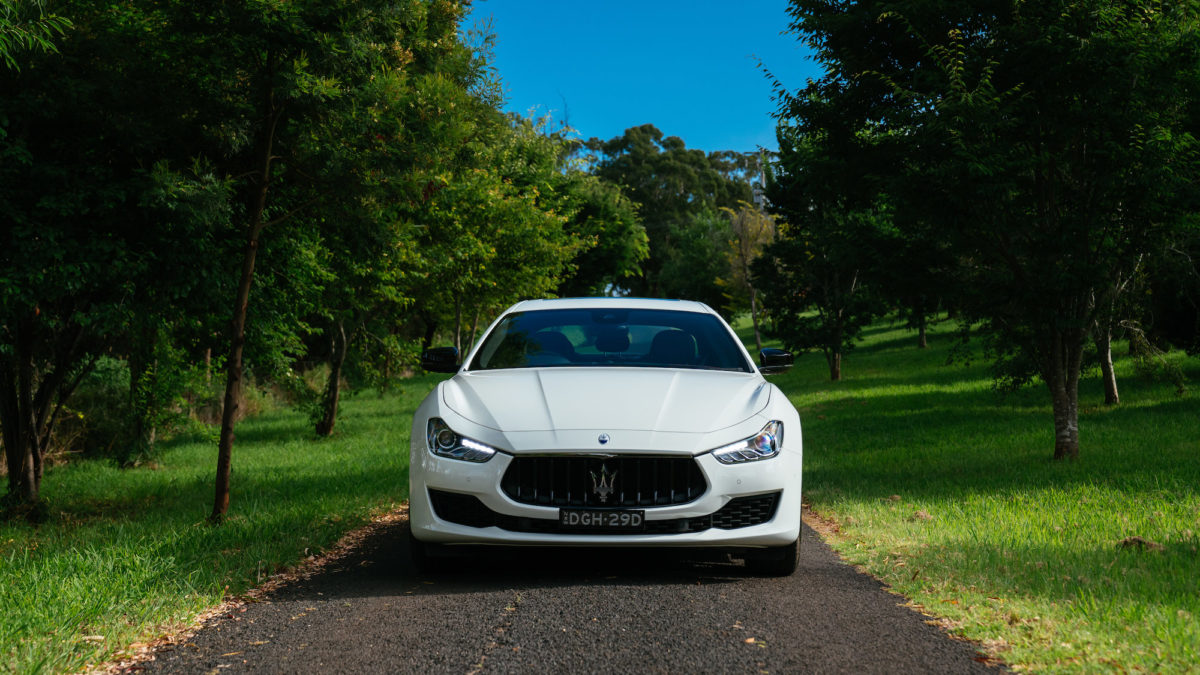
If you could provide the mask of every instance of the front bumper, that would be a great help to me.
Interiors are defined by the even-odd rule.
[[[795,541],[800,532],[801,454],[784,449],[776,458],[739,465],[723,465],[707,454],[694,458],[709,487],[699,498],[685,504],[645,507],[645,531],[634,533],[601,533],[564,531],[557,527],[560,508],[517,503],[501,490],[501,481],[513,457],[501,453],[488,462],[476,464],[437,457],[427,452],[414,452],[411,470],[410,521],[414,536],[421,541],[448,544],[469,544],[557,546],[736,547],[782,546]],[[447,512],[447,504],[470,507]],[[770,513],[764,513],[768,500]]]

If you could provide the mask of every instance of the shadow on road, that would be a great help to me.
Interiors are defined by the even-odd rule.
[[[407,518],[377,524],[341,558],[208,626],[185,643],[161,649],[146,671],[168,673],[244,672],[249,673],[337,672],[690,672],[991,673],[974,645],[952,640],[875,581],[840,562],[811,529],[805,528],[799,571],[788,578],[755,578],[738,562],[697,550],[474,548],[444,571],[419,575],[410,563]]]
[[[575,587],[617,585],[708,585],[744,581],[748,575],[741,561],[721,552],[701,549],[651,549],[504,547],[485,546],[457,548],[455,557],[446,560],[443,568],[430,573],[419,573],[411,562],[407,519],[378,528],[345,557],[336,561],[316,575],[287,586],[272,594],[277,599],[380,597],[396,595],[440,595],[528,588]],[[815,541],[818,535],[807,530],[805,538]]]

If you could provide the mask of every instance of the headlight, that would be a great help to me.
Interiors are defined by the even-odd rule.
[[[431,418],[427,425],[427,441],[430,451],[438,456],[454,459],[480,463],[487,462],[496,454],[496,450],[490,446],[460,435],[452,430],[439,418]]]
[[[718,448],[712,451],[713,456],[720,462],[724,464],[736,464],[772,458],[778,454],[782,446],[783,434],[783,424],[779,421],[771,421],[756,435],[738,442]]]

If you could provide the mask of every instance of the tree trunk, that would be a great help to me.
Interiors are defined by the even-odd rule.
[[[924,349],[928,348],[927,333],[927,318],[925,314],[918,309],[917,323],[918,325],[918,349]]]
[[[479,308],[476,307],[473,314],[472,319],[469,338],[466,344],[468,349],[475,344],[480,312]]]
[[[842,376],[842,358],[843,354],[841,350],[843,345],[844,325],[839,314],[838,320],[834,327],[832,335],[823,349],[829,369],[831,381],[840,381]]]
[[[756,354],[762,350],[762,344],[758,318],[757,299],[757,291],[752,286],[750,290],[751,315],[754,334],[756,347]]]
[[[18,502],[27,501],[29,494],[27,486],[33,476],[25,470],[33,465],[30,456],[30,446],[22,412],[20,386],[14,362],[16,355],[10,357],[3,357],[0,363],[0,430],[3,434],[3,440],[8,481],[8,499]],[[37,490],[35,485],[33,495],[35,499]]]
[[[263,139],[259,155],[262,162],[256,181],[256,189],[252,194],[249,207],[246,245],[244,250],[241,276],[233,309],[230,332],[230,348],[226,366],[226,386],[223,404],[215,483],[214,507],[208,521],[215,524],[222,522],[229,506],[230,471],[235,424],[243,387],[243,356],[245,341],[245,328],[250,290],[252,283],[260,237],[266,224],[264,219],[273,159],[273,144],[275,128],[281,113],[269,102],[270,122]]]
[[[841,381],[841,369],[842,355],[840,351],[834,350],[826,351],[826,357],[829,368],[831,381]]]
[[[1106,327],[1097,328],[1096,341],[1096,346],[1098,350],[1100,361],[1105,394],[1105,405],[1111,406],[1119,404],[1119,392],[1113,364],[1111,346],[1111,329]]]
[[[437,323],[431,316],[426,315],[424,318],[425,324],[425,329],[422,342],[422,352],[429,350],[432,346],[432,342],[436,335]]]
[[[35,307],[28,316],[9,328],[14,338],[11,351],[7,353],[0,352],[0,425],[5,453],[5,464],[8,474],[8,500],[36,507],[40,498],[40,484],[44,469],[44,455],[51,442],[51,435],[64,403],[91,369],[95,361],[83,363],[84,328],[73,323],[49,338],[35,334],[39,313]],[[48,339],[51,343],[51,361],[39,371],[35,349],[36,341]]]
[[[1049,342],[1051,348],[1047,350],[1042,374],[1051,392],[1055,432],[1054,460],[1077,460],[1079,453],[1078,405],[1078,387],[1085,334],[1059,333],[1052,336]]]
[[[1055,431],[1055,441],[1054,460],[1078,460],[1079,448],[1078,418],[1077,389],[1073,391],[1061,382],[1051,386],[1051,390]]]
[[[221,426],[219,438],[214,505],[208,520],[213,523],[221,523],[228,509],[229,499],[231,460],[235,426],[243,385],[243,356],[245,340],[245,327],[250,289],[252,282],[258,245],[262,230],[262,212],[258,210],[248,230],[248,236],[243,258],[242,272],[231,321],[231,335],[229,356],[226,365],[226,385],[222,410]],[[266,187],[264,183],[262,193],[265,202]]]
[[[35,504],[40,496],[40,466],[43,449],[39,443],[38,427],[35,421],[39,414],[34,410],[34,368],[32,348],[32,320],[22,322],[17,340],[17,378],[18,432],[20,436],[22,457],[19,472],[20,482],[18,495],[24,503]]]
[[[0,351],[0,437],[3,443],[8,486],[8,498],[16,499],[21,488],[21,469],[24,462],[25,444],[21,429],[21,418],[18,393],[18,383],[15,364],[17,354],[5,354]]]
[[[18,432],[19,416],[15,393],[15,381],[11,374],[11,369],[7,358],[0,361],[0,432],[4,449],[8,496],[15,497],[20,489],[19,474],[23,459],[23,443]]]
[[[454,340],[454,345],[460,355],[462,352],[462,317],[461,300],[456,298],[455,303],[455,317]]]
[[[329,362],[330,372],[322,403],[323,413],[321,420],[317,424],[315,430],[318,435],[327,437],[332,435],[336,423],[340,394],[340,382],[343,366],[347,351],[347,338],[343,322],[339,320],[336,324],[333,334],[332,348]]]
[[[47,411],[42,409],[49,404],[48,387],[55,387],[46,380],[54,378],[37,378],[35,371],[33,348],[35,315],[16,322],[13,354],[3,357],[2,375],[4,392],[2,410],[4,417],[0,422],[3,426],[7,468],[9,473],[9,497],[20,504],[35,505],[40,497],[41,464],[44,447],[39,420],[45,420]],[[34,391],[40,384],[40,390]]]

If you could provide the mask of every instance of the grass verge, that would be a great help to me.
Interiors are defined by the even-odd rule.
[[[847,561],[862,567],[960,635],[980,642],[1017,669],[1041,672],[1200,672],[1200,397],[1194,392],[1179,397],[1171,383],[1136,377],[1127,357],[1117,361],[1123,403],[1105,408],[1097,373],[1081,384],[1081,460],[1071,463],[1052,462],[1053,434],[1048,394],[1040,384],[1006,395],[993,391],[985,363],[946,365],[952,328],[935,329],[929,350],[917,350],[914,333],[881,323],[868,330],[863,343],[844,358],[842,382],[831,383],[819,353],[801,357],[792,371],[774,379],[800,409],[804,424],[806,497],[817,514],[838,524],[830,542]],[[1200,360],[1174,355],[1194,387],[1200,386]]]
[[[148,641],[219,603],[228,594],[239,594],[273,574],[334,543],[343,533],[407,499],[407,452],[412,411],[439,378],[425,377],[406,381],[400,389],[383,396],[368,392],[345,398],[335,437],[317,440],[302,413],[277,409],[239,424],[233,458],[230,518],[216,528],[205,523],[212,504],[216,443],[206,440],[178,440],[166,443],[156,469],[120,470],[103,461],[85,461],[55,468],[44,478],[44,495],[52,514],[50,522],[38,526],[0,521],[0,665],[0,672],[65,672],[121,656],[133,643]]]

